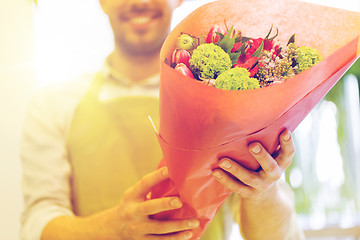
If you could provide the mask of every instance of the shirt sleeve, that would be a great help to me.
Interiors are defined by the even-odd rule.
[[[36,94],[29,104],[24,123],[22,140],[20,150],[23,174],[22,177],[22,188],[24,200],[24,210],[21,217],[21,222],[20,235],[22,240],[39,240],[44,228],[49,221],[59,216],[68,215],[73,215],[72,210],[70,196],[70,174],[71,170],[70,165],[67,159],[66,142],[66,121],[66,114],[61,114],[64,107],[60,102],[55,100],[53,93],[49,92],[47,93],[44,92]]]

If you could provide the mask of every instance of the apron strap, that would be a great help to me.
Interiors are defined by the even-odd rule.
[[[102,87],[105,80],[104,75],[101,71],[100,73],[97,73],[95,77],[93,79],[89,89],[86,93],[83,99],[89,102],[94,103],[98,101],[98,98]]]

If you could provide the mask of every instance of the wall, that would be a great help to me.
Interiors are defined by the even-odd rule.
[[[21,126],[26,104],[35,87],[35,75],[34,66],[32,62],[34,54],[33,49],[33,36],[32,13],[31,5],[28,1],[20,0],[0,0],[0,115],[0,191],[1,195],[0,200],[0,239],[9,240],[18,239],[19,220],[19,216],[22,209],[22,202],[20,186],[21,165],[19,159],[19,147]]]

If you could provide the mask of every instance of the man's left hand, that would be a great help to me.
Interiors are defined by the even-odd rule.
[[[259,163],[261,167],[261,171],[252,171],[245,168],[235,161],[228,158],[222,158],[219,163],[220,169],[216,169],[213,171],[213,175],[219,182],[232,191],[238,194],[243,198],[261,198],[261,196],[274,186],[277,181],[279,180],[283,173],[290,164],[295,151],[295,147],[291,136],[291,132],[285,129],[280,135],[279,139],[280,141],[280,147],[275,158],[270,154],[266,150],[260,143],[254,142],[249,145],[249,151]],[[231,176],[227,173],[231,173],[234,177]]]

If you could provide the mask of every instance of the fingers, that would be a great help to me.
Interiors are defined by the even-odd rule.
[[[278,163],[263,147],[260,143],[253,143],[249,144],[250,152],[258,162],[262,168],[263,171],[269,176],[275,179],[276,179],[280,178],[283,171],[281,167],[279,167]]]
[[[218,169],[217,169],[213,171],[213,175],[216,179],[218,181],[224,186],[233,192],[234,192],[245,198],[252,196],[255,192],[255,188],[251,187],[250,188],[251,180],[249,184],[245,181],[249,181],[246,179],[251,179],[248,176],[244,178],[240,175],[244,180],[239,179],[237,180],[232,177],[228,175],[228,173],[222,170]],[[229,170],[229,172],[231,171],[233,170]],[[255,185],[254,183],[251,184]],[[237,172],[240,173],[240,171]]]
[[[199,220],[195,219],[177,220],[169,220],[165,221],[157,220],[150,220],[150,218],[147,224],[146,223],[146,227],[144,230],[149,234],[158,234],[156,235],[174,233],[190,230],[197,228],[200,224]]]
[[[165,180],[169,177],[168,172],[166,167],[163,167],[145,176],[132,188],[126,193],[132,197],[136,197],[142,199],[146,196],[147,192],[148,194],[154,186]]]
[[[137,234],[148,236],[144,239],[189,239],[192,237],[192,233],[190,230],[194,229],[200,226],[200,223],[198,219],[191,219],[169,220],[157,220],[151,219],[142,211],[143,209],[151,213],[164,212],[162,211],[178,208],[181,204],[180,200],[176,197],[171,197],[159,199],[149,200],[143,203],[136,205],[138,206],[136,211],[132,212],[133,215],[136,215],[141,218],[136,221],[134,229],[136,228]],[[147,217],[141,217],[145,215]]]
[[[167,220],[160,221],[149,218],[149,215],[153,215],[159,213],[180,208],[182,207],[182,203],[179,198],[175,196],[171,197],[165,197],[147,200],[145,200],[145,196],[158,184],[165,180],[169,180],[167,169],[166,167],[157,170],[145,176],[137,183],[125,193],[117,209],[119,220],[122,226],[118,235],[121,236],[132,236],[137,239],[190,239],[193,234],[191,230],[201,225],[197,219]]]
[[[164,197],[166,198],[161,198],[148,200],[140,203],[136,205],[136,207],[135,212],[140,215],[153,215],[161,212],[180,208],[182,207],[182,203],[179,198],[180,197]]]
[[[184,232],[179,232],[170,234],[162,235],[148,235],[146,239],[153,240],[184,240],[191,239],[191,238],[193,235],[192,231],[182,231]]]
[[[280,149],[275,160],[260,143],[251,143],[249,146],[250,152],[259,163],[261,166],[264,172],[273,177],[276,178],[280,177],[282,173],[290,164],[293,156],[295,152],[295,147],[291,136],[291,132],[285,129],[279,136],[280,145]]]
[[[253,171],[245,168],[235,161],[227,158],[220,159],[219,166],[221,169],[214,169],[213,175],[220,183],[232,191],[237,193],[244,197],[250,197],[259,195],[272,187],[276,181],[280,179],[285,170],[290,164],[295,151],[294,144],[292,140],[290,131],[285,130],[280,135],[280,148],[279,153],[276,159],[270,154],[267,151],[260,143],[256,142],[250,144],[249,147],[250,152],[260,165],[262,169],[261,171]]]
[[[278,163],[278,165],[285,169],[290,165],[295,152],[295,145],[292,138],[291,133],[290,131],[286,130],[284,130],[280,135],[279,139],[280,141],[280,150],[279,154],[276,159],[276,160]]]
[[[253,171],[249,171],[249,170],[243,167],[234,161],[230,159],[226,158],[222,158],[219,165],[225,171],[230,173],[234,176],[239,180],[247,185],[255,187],[256,186],[260,184],[258,180],[258,173]],[[229,183],[227,184],[230,189],[232,189],[231,185],[233,185],[237,183],[235,182],[233,183]],[[225,179],[222,180],[225,181]]]

